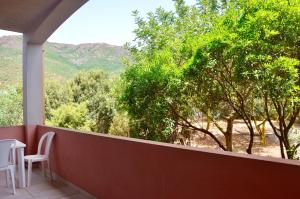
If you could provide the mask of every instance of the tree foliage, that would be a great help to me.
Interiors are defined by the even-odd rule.
[[[56,109],[65,104],[72,102],[72,97],[70,89],[66,86],[62,86],[62,84],[61,82],[53,81],[47,81],[45,84],[45,112],[46,120],[50,120],[52,117],[52,113],[51,111]]]
[[[22,109],[23,111],[22,102],[22,89],[18,86],[14,88],[12,87],[5,90],[0,90],[0,126],[7,126],[18,125],[23,124],[23,114]]]
[[[100,70],[89,71],[78,74],[69,84],[72,94],[73,102],[77,103],[81,103],[86,102],[88,110],[88,117],[92,122],[91,127],[92,131],[104,133],[108,133],[114,114],[115,110],[114,105],[114,99],[112,95],[112,79],[110,79],[109,75]]]
[[[89,130],[96,132],[108,133],[115,113],[115,104],[112,92],[112,83],[113,81],[108,74],[100,70],[93,70],[80,73],[62,86],[56,82],[48,82],[46,85],[46,109],[47,123],[58,126],[78,129]]]
[[[84,130],[90,130],[89,126],[89,122],[90,122],[87,117],[88,110],[87,107],[86,103],[77,104],[75,103],[67,103],[69,104],[64,104],[62,105],[58,108],[51,111],[52,118],[49,122],[50,125],[58,126],[59,127],[75,129]]]
[[[177,122],[178,118],[173,112],[173,108],[177,106],[177,100],[183,99],[178,95],[180,90],[184,85],[182,79],[182,70],[192,57],[195,49],[194,45],[198,34],[204,27],[197,10],[196,6],[190,7],[186,6],[183,1],[175,1],[176,12],[166,11],[160,7],[153,13],[149,13],[146,20],[138,16],[138,11],[134,12],[135,19],[138,27],[135,31],[136,37],[135,41],[128,45],[135,62],[129,64],[129,69],[125,72],[123,81],[124,91],[119,101],[128,112],[132,119],[132,130],[131,135],[135,137],[163,141],[172,141],[175,130],[178,126]]]
[[[230,143],[232,138],[233,120],[240,117],[249,129],[249,145],[246,151],[251,154],[255,131],[262,132],[256,123],[252,122],[262,117],[264,121],[268,120],[280,142],[283,157],[293,158],[289,141],[289,133],[299,113],[299,51],[300,5],[299,1],[258,0],[248,1],[211,1],[199,0],[196,6],[186,6],[183,0],[175,0],[175,12],[158,9],[154,13],[149,13],[146,19],[139,17],[138,12],[134,12],[135,19],[138,27],[135,31],[136,39],[128,47],[134,57],[123,77],[123,94],[119,100],[131,118],[134,125],[134,136],[150,139],[166,141],[171,141],[174,135],[186,128],[209,135],[223,150],[232,150]],[[226,139],[225,145],[210,131],[197,124],[197,115],[200,111],[207,115],[224,135]],[[218,124],[219,119],[227,121],[227,129],[223,129]]]

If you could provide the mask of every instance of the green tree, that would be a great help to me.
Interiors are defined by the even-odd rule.
[[[205,35],[199,45],[199,49],[195,57],[194,63],[189,67],[193,75],[198,69],[199,73],[195,78],[202,76],[200,79],[200,85],[204,86],[203,81],[210,81],[212,86],[216,82],[225,100],[244,121],[248,128],[250,133],[250,140],[247,152],[251,154],[251,150],[253,143],[253,137],[255,128],[252,122],[258,114],[252,110],[259,105],[255,102],[265,100],[264,106],[266,111],[267,118],[280,142],[282,157],[284,157],[283,146],[285,147],[288,157],[293,158],[289,153],[291,147],[288,140],[288,133],[293,125],[299,112],[299,106],[298,102],[299,96],[299,28],[299,1],[281,1],[271,0],[265,1],[258,0],[254,1],[238,1],[230,6],[222,16],[218,17],[211,32]],[[279,126],[275,126],[270,113],[270,109],[275,109],[276,116]]]
[[[19,125],[23,124],[23,116],[22,95],[22,91],[21,87],[17,86],[18,87],[12,87],[5,90],[0,90],[0,126],[6,126]]]
[[[138,28],[133,32],[137,35],[135,41],[128,46],[133,58],[133,63],[129,63],[129,67],[123,76],[123,93],[119,99],[123,107],[128,113],[131,118],[130,127],[131,125],[131,136],[147,139],[162,141],[174,141],[172,136],[178,126],[176,117],[173,113],[170,104],[175,104],[174,97],[181,85],[180,74],[181,76],[181,68],[193,54],[192,38],[184,35],[190,35],[195,33],[201,26],[190,21],[191,17],[195,23],[198,19],[195,6],[191,8],[185,5],[183,1],[175,1],[176,13],[159,8],[153,13],[149,13],[147,19],[141,18],[136,10],[133,14]],[[191,29],[186,28],[189,25]]]
[[[162,141],[169,141],[173,128],[173,125],[175,125],[176,119],[170,108],[171,99],[173,99],[172,95],[177,94],[171,91],[175,89],[176,80],[174,72],[167,68],[155,67],[143,67],[135,66],[126,72],[124,82],[125,90],[120,100],[123,104],[123,108],[127,110],[132,119],[131,124],[131,136],[141,138]]]
[[[52,114],[51,116],[51,111],[58,108],[62,105],[72,102],[72,95],[71,91],[68,86],[65,86],[62,82],[54,81],[47,81],[45,84],[45,115],[47,120],[51,120]]]
[[[90,130],[89,125],[90,120],[89,122],[87,115],[88,115],[88,111],[86,103],[77,104],[73,103],[67,103],[69,104],[64,104],[60,106],[60,107],[56,109],[51,111],[52,116],[51,121],[46,122],[48,123],[48,124],[56,126],[65,128],[69,128],[83,130]]]
[[[256,91],[255,96],[263,99],[265,112],[267,119],[280,142],[281,154],[283,158],[286,156],[292,160],[294,152],[289,141],[289,134],[299,114],[299,85],[300,33],[300,2],[296,0],[287,1],[269,0],[267,1],[257,0],[255,1],[245,2],[239,3],[243,9],[232,9],[231,13],[237,13],[238,17],[233,20],[228,17],[225,21],[229,26],[236,35],[235,48],[234,55],[241,67],[239,67],[242,72],[244,77],[252,81]]]
[[[233,120],[237,117],[242,118],[249,130],[250,136],[249,145],[247,149],[247,153],[251,153],[255,128],[252,123],[252,111],[254,95],[253,91],[256,85],[247,77],[245,77],[243,68],[247,66],[240,64],[240,60],[235,58],[239,55],[239,51],[236,50],[236,45],[238,38],[236,34],[230,26],[227,26],[227,19],[234,20],[237,15],[229,10],[224,15],[226,16],[220,16],[215,20],[215,24],[211,31],[203,35],[193,62],[186,70],[187,79],[190,83],[190,86],[189,90],[192,97],[197,99],[195,106],[201,108],[202,103],[206,107],[212,109],[227,121],[227,130],[223,130],[219,127],[218,127],[228,141],[229,146],[232,139]]]
[[[243,119],[249,130],[250,137],[247,152],[251,154],[254,141],[254,134],[256,130],[264,137],[265,117],[270,122],[274,132],[280,140],[282,151],[284,147],[289,158],[292,158],[288,136],[289,131],[299,114],[298,108],[299,82],[299,9],[299,1],[258,0],[250,1],[211,1],[199,0],[197,6],[186,6],[182,0],[175,1],[176,12],[168,12],[160,8],[149,14],[146,20],[138,16],[138,12],[134,13],[138,27],[135,31],[136,37],[133,44],[128,46],[134,59],[123,77],[124,89],[120,101],[128,112],[136,129],[135,136],[156,140],[171,141],[174,134],[187,128],[191,130],[208,134],[223,150],[232,150],[232,138],[233,122],[236,117]],[[199,112],[205,113],[215,124],[224,135],[226,141],[225,145],[211,132],[197,124],[197,116]],[[218,125],[218,120],[228,121],[226,130]],[[252,122],[263,117],[262,127]],[[271,120],[278,119],[279,128]],[[273,92],[278,90],[281,94]]]
[[[68,86],[71,91],[73,100],[71,100],[75,103],[81,103],[86,102],[88,110],[88,118],[91,122],[90,127],[92,131],[104,133],[108,133],[112,122],[115,111],[115,106],[114,98],[112,94],[112,87],[113,81],[110,76],[106,73],[100,70],[93,70],[89,71],[82,72],[69,82]]]
[[[298,143],[294,144],[290,143],[290,138],[293,127],[294,124],[300,111],[300,98],[299,75],[299,60],[291,58],[285,57],[280,57],[272,62],[265,64],[265,71],[264,75],[265,79],[264,83],[263,92],[265,99],[265,109],[267,116],[267,118],[275,134],[279,140],[280,144],[282,158],[286,157],[290,159],[296,158],[296,150],[299,146]],[[277,122],[274,122],[270,114],[270,109],[274,109],[276,112],[276,117]]]
[[[214,18],[215,13],[211,12],[211,14],[202,13],[196,6],[186,6],[183,1],[175,1],[175,12],[168,12],[159,7],[154,13],[149,13],[147,19],[140,18],[137,12],[134,13],[138,27],[135,31],[136,37],[135,42],[128,46],[133,56],[134,61],[126,72],[123,77],[124,92],[120,99],[123,106],[128,112],[132,119],[131,123],[132,129],[131,136],[160,141],[174,142],[177,137],[178,133],[183,133],[187,131],[197,131],[209,135],[223,150],[232,150],[231,146],[227,149],[215,135],[207,129],[196,125],[193,120],[197,113],[194,106],[190,106],[193,97],[186,95],[187,88],[184,70],[192,62],[193,56],[198,46],[200,35],[211,30],[213,21],[208,19]],[[206,106],[205,110],[207,113],[208,109]],[[198,110],[203,111],[204,109]]]
[[[112,123],[109,130],[109,134],[113,135],[129,137],[130,135],[129,117],[128,116],[126,113],[119,111],[114,115]]]
[[[100,70],[91,70],[89,71],[83,71],[67,82],[63,84],[58,82],[47,82],[45,87],[46,87],[45,103],[47,123],[56,125],[62,127],[69,127],[77,129],[88,129],[95,132],[108,133],[115,113],[115,102],[112,90],[113,78],[106,73]],[[75,114],[73,118],[69,113],[62,113],[64,111],[71,111],[72,114]],[[78,116],[82,115],[82,118]],[[62,116],[58,115],[62,114]]]

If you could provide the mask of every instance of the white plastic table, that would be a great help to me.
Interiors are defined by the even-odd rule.
[[[26,146],[27,145],[23,143],[17,140],[16,139],[16,144],[15,148],[16,146],[17,156],[18,167],[19,183],[19,187],[21,188],[25,188],[26,184],[25,183],[25,172],[24,155],[24,149]]]

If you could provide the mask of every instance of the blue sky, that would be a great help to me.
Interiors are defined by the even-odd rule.
[[[168,10],[173,10],[174,8],[172,0],[91,0],[82,7],[61,26],[48,40],[53,42],[77,44],[82,43],[89,43],[102,42],[117,45],[122,45],[126,42],[134,39],[134,35],[132,32],[135,27],[134,20],[131,14],[133,10],[138,10],[143,16],[149,12],[160,6]],[[11,34],[14,33],[0,30],[0,36]],[[195,4],[195,0],[186,0],[187,4]]]

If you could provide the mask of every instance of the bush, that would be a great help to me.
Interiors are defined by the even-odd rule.
[[[88,111],[86,103],[74,104],[76,103],[69,103],[63,105],[56,109],[51,111],[52,117],[51,121],[47,121],[47,124],[65,128],[69,128],[81,130],[85,130],[89,131],[90,129],[89,124],[90,126],[90,122],[87,117]]]
[[[109,130],[109,134],[113,135],[129,137],[130,136],[129,119],[127,113],[121,112],[117,112],[114,117],[112,121],[112,123]]]

